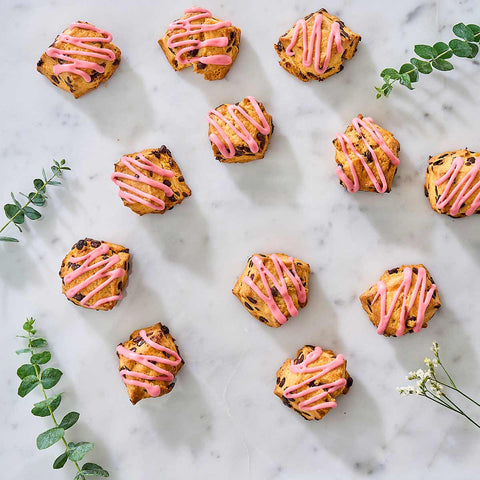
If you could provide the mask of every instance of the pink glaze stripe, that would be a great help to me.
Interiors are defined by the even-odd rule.
[[[388,157],[393,165],[397,165],[400,163],[398,159],[389,148],[380,132],[373,123],[372,118],[368,117],[361,119],[357,117],[352,120],[352,124],[360,136],[364,144],[370,153],[378,175],[380,179],[381,185],[378,182],[374,173],[367,163],[365,158],[354,146],[350,139],[343,133],[338,133],[337,138],[341,145],[344,156],[348,162],[353,179],[353,182],[345,173],[341,166],[337,166],[337,175],[346,186],[349,193],[354,193],[358,191],[360,187],[358,179],[358,174],[354,167],[353,162],[348,152],[346,144],[359,160],[374,185],[377,192],[383,193],[387,190],[388,186],[385,176],[375,152],[366,139],[361,129],[363,127],[370,135],[382,150]]]
[[[120,197],[130,203],[138,202],[156,211],[163,211],[165,207],[165,202],[153,195],[149,194],[122,181],[121,179],[126,179],[148,185],[164,192],[167,197],[173,196],[173,190],[166,185],[153,179],[148,177],[135,167],[152,172],[164,177],[171,178],[174,176],[174,172],[169,170],[162,169],[149,160],[144,155],[140,154],[135,158],[124,156],[121,159],[121,163],[133,173],[129,174],[118,172],[114,172],[111,177],[112,181],[120,188],[119,193]]]
[[[314,68],[317,73],[322,74],[326,71],[329,65],[332,53],[334,41],[335,43],[337,52],[341,54],[344,50],[341,39],[340,26],[337,21],[332,24],[328,39],[324,62],[320,69],[322,30],[323,14],[315,15],[314,22],[310,39],[308,39],[308,29],[306,20],[303,18],[297,21],[294,28],[291,42],[286,49],[286,56],[294,56],[293,48],[297,44],[300,28],[303,33],[303,67],[310,67],[314,61]]]
[[[236,135],[246,143],[252,153],[256,153],[260,150],[256,141],[245,126],[238,115],[242,116],[246,120],[254,126],[258,131],[264,135],[270,134],[271,128],[264,114],[255,98],[249,95],[248,99],[260,119],[260,124],[252,117],[240,106],[231,104],[227,106],[227,111],[235,122],[235,124],[231,122],[223,115],[216,110],[212,109],[207,114],[207,119],[210,125],[217,131],[209,136],[210,141],[216,145],[222,155],[226,158],[233,158],[235,155],[235,148],[225,129],[227,127],[233,131]],[[219,120],[225,124],[223,127],[220,125]]]
[[[209,47],[226,47],[228,44],[228,38],[224,36],[208,39],[203,41],[192,39],[187,37],[205,32],[211,32],[233,25],[228,21],[224,21],[212,24],[194,24],[195,21],[213,17],[211,12],[205,9],[193,7],[185,10],[185,14],[192,13],[196,14],[184,19],[180,19],[169,25],[168,30],[172,32],[179,31],[179,33],[174,33],[168,40],[166,45],[170,48],[178,48],[183,47],[176,54],[177,61],[181,64],[189,64],[195,62],[200,62],[204,64],[224,65],[228,65],[232,63],[231,56],[219,54],[197,57],[183,58],[184,55],[191,51]]]
[[[266,303],[274,317],[281,325],[287,321],[287,317],[283,314],[275,301],[268,279],[272,282],[274,286],[285,301],[289,315],[293,317],[297,316],[298,311],[294,304],[292,297],[290,296],[284,275],[287,275],[295,288],[299,303],[304,303],[306,300],[306,292],[300,278],[297,273],[293,257],[288,258],[292,266],[290,270],[286,265],[275,253],[269,256],[274,264],[278,280],[265,266],[262,259],[258,255],[254,255],[251,260],[259,272],[264,287],[267,293],[266,295],[258,288],[250,277],[245,276],[243,280],[257,295],[260,299]]]
[[[116,352],[120,355],[143,365],[160,374],[159,376],[145,374],[145,373],[131,371],[124,368],[119,372],[125,384],[133,385],[144,388],[151,397],[158,397],[161,392],[161,386],[126,378],[128,377],[139,378],[144,380],[172,382],[175,376],[170,372],[158,366],[158,363],[171,366],[177,366],[182,362],[181,358],[176,352],[153,341],[148,337],[145,330],[141,330],[139,334],[143,341],[158,351],[163,352],[175,359],[173,360],[153,355],[144,355],[135,353],[121,345],[117,346]]]
[[[104,73],[105,68],[98,63],[90,61],[73,58],[74,55],[79,55],[106,60],[113,61],[116,57],[115,52],[107,48],[97,47],[89,43],[110,43],[112,40],[112,35],[108,32],[99,29],[92,25],[84,23],[72,23],[69,28],[80,28],[96,32],[101,36],[95,37],[76,37],[62,33],[57,37],[59,41],[78,47],[78,50],[64,50],[53,47],[47,48],[46,53],[50,57],[69,62],[71,63],[58,64],[53,67],[53,72],[57,75],[63,72],[67,72],[79,75],[87,82],[91,82],[91,76],[83,70],[87,69],[91,69],[99,73]]]
[[[457,215],[462,206],[476,191],[480,189],[480,180],[470,188],[475,178],[480,171],[480,157],[476,157],[474,164],[465,176],[461,179],[452,191],[452,187],[455,182],[464,163],[464,158],[460,157],[456,157],[447,173],[435,182],[435,186],[439,186],[446,182],[448,182],[442,194],[438,200],[436,205],[438,209],[443,209],[454,199],[455,199],[449,211],[450,215]],[[467,216],[473,215],[480,206],[480,191],[479,191],[472,204],[466,212]]]
[[[307,355],[303,362],[297,365],[292,361],[289,368],[292,373],[299,374],[311,373],[315,374],[300,383],[289,387],[284,391],[283,396],[288,399],[290,398],[295,399],[304,397],[312,393],[320,391],[320,393],[308,399],[301,401],[298,405],[299,409],[305,411],[313,411],[321,409],[334,408],[338,405],[335,400],[312,405],[346,385],[346,379],[342,378],[330,383],[320,385],[307,388],[294,393],[298,390],[316,380],[324,376],[328,373],[344,364],[345,360],[343,355],[339,355],[333,360],[327,364],[311,367],[308,366],[315,361],[321,356],[323,352],[322,348],[317,346],[314,350]]]
[[[79,263],[83,262],[80,267],[68,274],[64,277],[65,285],[67,285],[83,274],[92,270],[100,268],[95,274],[89,277],[77,285],[67,290],[65,295],[69,298],[73,298],[76,294],[96,281],[107,277],[107,279],[97,287],[86,295],[79,303],[83,306],[88,308],[95,309],[106,303],[122,299],[122,294],[102,298],[92,305],[87,302],[96,294],[116,279],[121,278],[125,275],[126,271],[122,268],[111,269],[120,261],[120,257],[116,254],[98,262],[90,264],[97,258],[105,254],[110,250],[108,244],[103,244],[85,256],[79,257],[70,257],[69,263]]]
[[[383,335],[393,314],[396,304],[402,294],[403,296],[400,318],[400,324],[395,334],[397,337],[401,336],[405,333],[406,323],[409,314],[413,307],[418,295],[418,311],[416,317],[416,323],[413,330],[416,334],[421,330],[424,320],[426,310],[432,299],[437,286],[433,283],[428,292],[426,292],[427,275],[424,267],[418,268],[417,279],[410,297],[410,301],[407,306],[407,297],[412,284],[413,272],[411,267],[405,267],[403,272],[404,276],[402,283],[395,293],[389,308],[387,312],[387,297],[388,295],[386,283],[382,281],[377,282],[377,293],[372,302],[372,306],[379,296],[381,300],[380,312],[381,318],[377,329],[377,333]]]

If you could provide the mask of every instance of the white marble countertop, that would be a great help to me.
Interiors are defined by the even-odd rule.
[[[420,367],[433,339],[440,341],[444,359],[463,388],[479,398],[480,217],[456,220],[433,213],[422,191],[428,155],[467,146],[478,152],[478,62],[455,58],[455,71],[424,76],[413,93],[399,87],[389,99],[376,101],[373,87],[379,84],[378,71],[387,66],[398,67],[410,58],[413,45],[451,39],[451,26],[459,21],[479,22],[479,2],[405,0],[401,2],[246,0],[242,2],[206,1],[201,5],[243,29],[238,59],[225,80],[209,83],[191,71],[173,72],[156,42],[170,21],[179,17],[190,2],[71,1],[2,1],[0,96],[2,105],[0,153],[3,165],[0,186],[2,204],[9,201],[9,191],[28,190],[30,183],[51,160],[65,157],[72,168],[62,187],[52,189],[43,220],[27,224],[20,244],[0,244],[0,315],[2,319],[1,375],[5,385],[0,400],[1,478],[72,479],[72,467],[54,473],[50,466],[61,447],[37,452],[34,438],[51,424],[28,413],[39,392],[22,399],[16,396],[18,359],[13,352],[22,345],[15,337],[25,317],[33,315],[51,343],[55,364],[66,372],[57,390],[66,392],[61,409],[77,409],[82,415],[78,426],[68,432],[71,440],[94,440],[96,447],[89,459],[106,467],[114,479],[181,478],[281,479],[346,478],[470,479],[478,477],[479,432],[462,418],[420,398],[400,398],[394,387],[405,384],[405,372]],[[444,304],[425,331],[399,339],[378,337],[356,298],[388,267],[422,261],[433,273]],[[110,31],[122,52],[122,64],[107,85],[77,100],[53,86],[35,71],[36,61],[58,32],[79,18]],[[309,305],[280,329],[269,329],[250,317],[230,291],[250,254],[257,252],[287,252],[310,263],[312,271]],[[357,54],[342,73],[322,83],[303,84],[282,70],[271,44],[300,17],[323,6],[363,36]],[[305,343],[322,345],[344,354],[355,382],[350,392],[322,422],[308,422],[284,407],[272,393],[277,367]],[[133,267],[125,298],[111,313],[87,311],[70,304],[60,292],[59,263],[72,244],[85,236],[119,243],[131,249]],[[392,131],[401,143],[401,164],[391,194],[348,194],[337,183],[331,140],[361,111]],[[165,144],[172,150],[194,195],[167,215],[139,217],[123,206],[109,177],[120,155]],[[117,370],[115,346],[136,329],[159,321],[171,327],[186,361],[171,395],[131,406]],[[276,126],[265,160],[243,165],[225,165],[214,161],[207,137],[205,111],[222,103],[237,101],[250,94],[264,102]]]

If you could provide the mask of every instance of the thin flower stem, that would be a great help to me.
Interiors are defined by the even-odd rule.
[[[477,402],[473,399],[464,393],[456,387],[452,387],[451,385],[445,383],[438,380],[437,381],[438,383],[450,389],[455,391],[463,396],[469,400],[476,405],[480,407],[480,403]]]
[[[453,380],[449,374],[448,373],[440,359],[439,354],[437,354],[437,359],[439,363],[439,364],[448,378],[451,384],[455,389],[457,388]]]
[[[49,399],[48,398],[42,383],[40,373],[40,368],[35,363],[33,366],[35,370],[38,381],[43,395],[45,400]],[[36,348],[32,346],[32,336],[31,332],[28,332],[28,346],[33,354]],[[59,425],[52,410],[50,406],[47,406],[51,417],[56,427],[60,426]],[[65,447],[67,452],[69,451],[68,442],[67,444],[64,434],[61,439]],[[74,464],[80,474],[81,474],[81,469],[77,462],[70,459]]]

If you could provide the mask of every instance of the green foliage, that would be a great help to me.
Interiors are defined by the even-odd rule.
[[[90,442],[67,443],[65,436],[65,431],[77,423],[80,415],[76,412],[68,412],[59,423],[54,414],[61,402],[62,394],[48,396],[46,391],[57,385],[63,373],[59,369],[50,367],[46,368],[42,371],[42,366],[46,365],[51,359],[51,352],[45,349],[49,343],[43,338],[35,336],[37,331],[34,327],[35,319],[29,318],[23,325],[24,335],[17,336],[24,339],[28,342],[27,347],[16,351],[17,354],[30,354],[30,363],[22,364],[17,370],[17,375],[21,381],[18,390],[18,395],[24,397],[39,386],[44,399],[34,404],[31,413],[36,416],[43,417],[51,417],[55,426],[38,435],[36,443],[38,449],[43,450],[61,441],[66,450],[54,460],[53,469],[63,468],[68,459],[76,466],[76,474],[74,478],[78,480],[83,480],[87,477],[108,477],[109,473],[100,466],[92,463],[85,463],[82,467],[78,463],[94,448],[94,444]],[[60,163],[57,169],[61,169]]]
[[[425,45],[415,45],[414,50],[415,54],[420,58],[413,57],[409,63],[403,64],[398,71],[393,68],[387,68],[382,71],[380,75],[384,82],[381,87],[375,87],[377,94],[377,98],[384,96],[389,96],[393,89],[394,84],[398,81],[402,85],[411,90],[413,89],[412,84],[419,80],[419,74],[429,74],[435,69],[441,71],[445,71],[454,70],[454,65],[446,60],[454,56],[468,58],[475,58],[479,51],[480,35],[480,26],[472,24],[467,25],[460,23],[453,26],[453,32],[458,38],[453,39],[447,44],[443,42],[437,42],[433,46]]]
[[[51,175],[48,179],[45,170],[42,170],[43,179],[36,178],[33,182],[35,190],[27,195],[20,193],[27,200],[23,207],[12,192],[11,195],[13,203],[5,204],[4,211],[8,221],[0,230],[0,234],[4,230],[12,223],[22,232],[20,225],[24,223],[26,218],[33,221],[41,218],[41,213],[30,205],[33,205],[37,207],[45,205],[47,197],[46,192],[47,185],[53,186],[62,184],[54,179],[62,176],[62,172],[70,169],[66,164],[64,158],[59,162],[55,161],[51,167]],[[9,242],[18,242],[18,239],[12,237],[0,236],[0,241]]]

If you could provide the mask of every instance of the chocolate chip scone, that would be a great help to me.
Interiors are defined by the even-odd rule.
[[[77,242],[66,256],[62,262],[59,274],[62,280],[62,292],[75,304],[86,308],[98,310],[111,310],[122,297],[122,292],[128,279],[129,261],[129,250],[122,246],[106,242],[86,238]]]
[[[440,299],[437,288],[430,274],[422,264],[397,267],[387,271],[380,277],[379,281],[360,296],[360,301],[370,320],[377,328],[377,333],[386,336],[401,336],[406,333],[419,332],[422,328],[426,328],[429,321],[441,305]]]
[[[480,213],[480,153],[473,152],[467,149],[447,152],[430,158],[426,173],[425,194],[429,199],[432,209],[439,213],[458,218]]]
[[[234,26],[228,21],[222,21],[212,16],[211,12],[202,8],[195,7],[185,10],[183,17],[170,24],[166,33],[158,42],[171,66],[178,72],[192,65],[196,73],[202,74],[206,80],[216,80],[224,78],[233,64],[238,54],[241,30]]]
[[[223,104],[207,112],[207,118],[209,125],[209,137],[215,158],[220,161],[230,163],[243,163],[263,158],[268,147],[273,128],[272,118],[266,111],[262,103],[257,101],[253,96],[245,97],[241,102],[234,104]]]
[[[54,42],[41,57],[37,64],[37,70],[48,78],[52,84],[70,93],[77,98],[96,88],[103,82],[107,81],[114,73],[121,61],[121,50],[112,43],[112,35],[86,22],[79,21],[70,25],[64,32],[57,36]]]
[[[237,281],[232,291],[242,303],[250,314],[263,323],[271,327],[280,327],[291,317],[297,316],[298,310],[306,305],[308,300],[308,287],[310,271],[310,265],[300,260],[281,253],[267,255],[256,254],[249,258],[245,269]]]
[[[308,420],[320,420],[333,408],[337,406],[336,399],[339,395],[347,393],[353,381],[346,369],[347,363],[343,355],[337,355],[330,350],[324,350],[318,346],[306,345],[298,351],[295,359],[287,359],[278,371],[274,392],[287,407],[292,408],[304,418]]]
[[[149,149],[123,156],[115,165],[115,171],[111,177],[113,181],[119,188],[119,195],[123,200],[124,205],[128,207],[137,214],[142,215],[150,213],[158,213],[162,214],[171,209],[191,195],[191,191],[186,183],[181,171],[177,164],[173,159],[170,151],[164,146],[154,149]]]
[[[391,132],[374,123],[372,118],[358,115],[347,128],[345,133],[338,133],[333,143],[336,149],[335,158],[337,165],[337,174],[341,184],[351,193],[359,191],[365,191],[383,193],[391,191],[391,187],[399,162],[398,155],[400,148],[400,144]]]
[[[174,339],[165,325],[158,323],[150,327],[134,331],[126,342],[119,344],[116,349],[119,360],[119,372],[126,386],[131,403],[135,405],[139,401],[146,398],[157,397],[167,394],[173,389],[175,377],[184,364]]]
[[[293,27],[280,37],[278,43],[273,46],[280,58],[280,64],[286,71],[305,82],[312,80],[322,80],[341,71],[345,59],[352,59],[362,37],[351,30],[338,18],[328,13],[324,8],[298,20]]]

